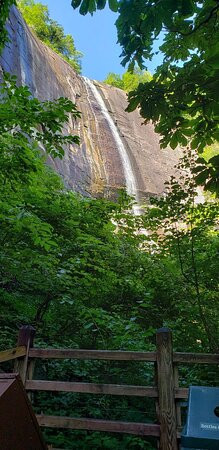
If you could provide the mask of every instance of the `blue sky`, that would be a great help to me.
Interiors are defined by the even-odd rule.
[[[82,74],[92,79],[104,80],[109,72],[123,73],[125,69],[121,65],[119,56],[121,52],[121,48],[117,43],[117,37],[116,28],[114,24],[117,17],[118,16],[107,8],[101,11],[97,11],[93,16],[89,14],[85,16],[81,16],[77,10],[73,10],[71,6],[71,0],[41,0],[43,3],[48,5],[51,17],[60,23],[64,28],[66,34],[72,34],[77,49],[81,51],[84,55],[82,59]],[[148,70],[153,73],[154,69],[160,62],[160,57],[156,56],[154,61],[147,64]]]

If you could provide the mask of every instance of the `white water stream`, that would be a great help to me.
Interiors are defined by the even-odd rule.
[[[119,152],[124,172],[127,193],[135,198],[136,201],[138,201],[137,185],[134,173],[132,167],[130,159],[116,126],[108,110],[107,109],[103,99],[101,95],[96,87],[92,81],[86,77],[83,78],[88,88],[92,93],[98,104],[100,108],[102,113],[106,120],[109,126],[116,144],[116,146]],[[134,215],[140,215],[140,209],[138,205],[133,205],[133,211]]]

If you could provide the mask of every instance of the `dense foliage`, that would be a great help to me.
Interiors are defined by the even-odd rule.
[[[15,0],[0,0],[0,53],[7,40],[7,33],[5,27],[5,23],[8,17],[10,8],[14,3],[15,5]]]
[[[118,0],[117,4],[119,12],[119,16],[116,22],[118,33],[118,40],[123,49],[122,56],[122,64],[129,64],[130,70],[137,64],[141,67],[154,56],[154,43],[160,37],[163,41],[160,49],[164,57],[162,65],[158,67],[151,81],[145,84],[140,84],[136,91],[130,93],[128,112],[139,106],[141,114],[146,122],[152,120],[155,125],[155,129],[161,136],[161,146],[165,148],[168,144],[174,149],[178,145],[195,149],[201,154],[206,146],[219,141],[219,113],[218,109],[219,91],[219,26],[218,19],[219,5],[217,0],[156,0],[152,2],[148,0]],[[201,159],[197,179],[197,183],[204,185],[206,189],[219,193],[219,158],[218,154],[206,164],[205,160]],[[72,1],[73,8],[86,5],[86,12],[94,10],[96,2],[91,0]]]
[[[33,99],[26,87],[16,87],[14,78],[6,77],[1,95],[0,114],[1,118],[0,211],[1,228],[0,237],[0,292],[1,302],[0,341],[2,349],[14,344],[19,324],[30,323],[38,329],[36,343],[41,346],[146,350],[154,350],[154,333],[159,326],[166,325],[173,329],[175,349],[180,351],[214,351],[218,348],[217,335],[217,271],[216,258],[218,243],[215,227],[216,215],[216,206],[213,200],[195,206],[194,183],[185,170],[185,180],[172,180],[165,198],[155,202],[141,218],[128,213],[130,200],[122,192],[116,204],[106,200],[84,198],[65,189],[61,180],[44,162],[44,157],[39,150],[41,143],[52,154],[61,156],[60,147],[67,139],[77,141],[76,137],[60,136],[62,127],[71,112],[76,119],[78,115],[73,104],[67,100],[59,99],[54,104]],[[64,394],[36,393],[33,399],[35,409],[46,413],[144,421],[157,420],[153,402],[149,399],[138,400],[124,397],[118,400],[114,397]],[[115,364],[73,361],[60,363],[53,361],[36,366],[36,377],[50,379],[137,384],[153,384],[153,368],[148,364]],[[143,448],[148,450],[154,448],[153,440],[149,441],[142,438],[83,432],[54,432],[46,430],[47,441],[59,447],[109,449]],[[216,375],[214,369],[210,373],[204,367],[191,370],[182,367],[182,386],[192,382],[215,383]],[[144,228],[151,231],[150,237],[141,232]],[[187,159],[183,164],[184,170],[188,163]]]
[[[150,248],[154,252],[158,252],[161,258],[164,256],[166,261],[173,256],[177,258],[174,264],[174,271],[176,267],[176,262],[182,278],[182,285],[187,292],[187,297],[192,304],[192,310],[187,304],[186,311],[182,311],[174,326],[183,326],[183,321],[194,320],[194,310],[199,315],[209,347],[213,352],[218,350],[219,342],[216,336],[218,328],[218,310],[217,306],[218,292],[217,268],[218,264],[217,256],[218,248],[217,234],[218,212],[218,203],[204,198],[202,192],[198,194],[195,179],[187,168],[196,170],[198,157],[194,154],[186,155],[180,161],[179,167],[181,174],[180,178],[171,177],[171,181],[166,183],[166,194],[164,198],[158,199],[151,199],[153,207],[149,209],[145,217],[145,227],[151,230],[149,241]],[[209,254],[209,264],[207,269],[207,263],[204,255]],[[187,320],[183,313],[188,314]],[[212,293],[209,297],[209,287]]]
[[[73,38],[70,34],[65,35],[63,27],[54,20],[50,18],[48,7],[40,2],[36,2],[35,0],[18,0],[17,4],[25,20],[30,27],[42,41],[53,49],[57,53],[63,57],[76,71],[80,73],[81,69],[81,59],[82,53],[76,50]]]
[[[122,76],[115,73],[110,72],[104,81],[104,83],[108,84],[121,89],[127,92],[133,91],[133,90],[137,88],[140,83],[144,83],[150,81],[152,78],[151,74],[148,71],[139,69],[140,68],[135,68],[135,69],[132,73],[128,71],[122,74]]]

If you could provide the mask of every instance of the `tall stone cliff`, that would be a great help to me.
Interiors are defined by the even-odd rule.
[[[77,106],[81,113],[81,118],[74,122],[69,122],[67,132],[80,135],[80,146],[74,145],[69,145],[62,160],[49,158],[48,161],[62,177],[66,186],[80,192],[84,195],[101,196],[111,196],[119,187],[126,187],[129,193],[135,195],[138,200],[148,197],[152,194],[159,195],[164,191],[164,183],[174,171],[174,166],[178,159],[178,154],[170,149],[161,150],[159,144],[159,137],[154,131],[153,124],[143,125],[138,110],[131,113],[124,112],[127,104],[126,94],[121,90],[95,81],[91,81],[78,75],[69,64],[41,42],[37,38],[30,30],[16,8],[12,7],[9,20],[7,25],[10,41],[6,46],[0,59],[0,64],[3,70],[16,75],[20,84],[27,84],[34,96],[41,100],[52,100],[62,96],[70,98]]]

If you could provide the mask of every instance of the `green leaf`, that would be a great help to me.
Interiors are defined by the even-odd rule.
[[[83,0],[81,4],[79,12],[81,13],[79,14],[86,15],[88,13],[90,5],[90,0]]]
[[[179,140],[179,141],[182,146],[186,146],[188,142],[185,136],[184,137],[182,133]]]
[[[196,176],[196,180],[197,184],[201,184],[200,185],[204,184],[207,179],[208,179],[209,175],[209,169],[206,169],[204,170]]]
[[[206,165],[201,165],[203,166],[197,166],[194,168],[192,170],[193,173],[198,173],[206,169]]]
[[[206,164],[206,160],[202,157],[198,157],[196,161],[197,163]]]
[[[170,147],[173,149],[175,149],[177,146],[179,142],[178,140],[177,131],[172,137],[170,141]]]
[[[215,168],[219,168],[219,155],[217,155],[213,156],[213,157],[209,159],[208,163],[212,164]]]
[[[89,0],[89,11],[92,15],[96,10],[96,0]]]
[[[190,128],[183,129],[185,128],[182,128],[182,132],[185,136],[189,136],[189,137],[193,135],[194,134],[194,130],[192,128],[188,129]]]
[[[194,12],[194,4],[192,0],[182,0],[182,6],[181,10],[183,15],[185,16],[189,16],[193,14]]]
[[[75,9],[80,6],[82,0],[72,0],[71,4],[74,9]]]
[[[117,12],[118,10],[118,0],[108,0],[109,2],[109,7],[113,12]]]
[[[103,10],[106,4],[106,0],[97,0],[97,8],[101,10],[102,8]]]
[[[86,329],[86,330],[91,328],[94,324],[95,323],[91,322],[89,323],[85,325],[84,324],[84,329]]]
[[[139,103],[140,102],[138,97],[134,97],[130,99],[129,98],[129,103],[127,109],[126,107],[126,111],[131,112],[133,111],[138,107]]]
[[[219,196],[219,181],[217,177],[217,179],[211,178],[213,179],[208,180],[206,184],[205,185],[205,190],[207,190],[211,192],[216,194],[216,198],[217,197]]]
[[[199,137],[195,137],[192,141],[191,144],[191,148],[193,149],[197,149],[197,148],[200,144],[200,139]]]

